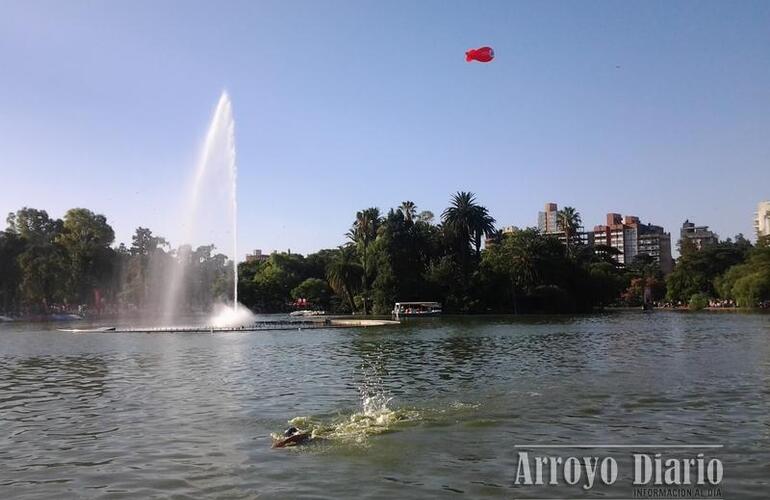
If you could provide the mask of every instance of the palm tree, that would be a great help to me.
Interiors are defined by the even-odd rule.
[[[469,245],[474,245],[476,256],[480,256],[481,239],[483,235],[493,236],[496,230],[494,225],[495,221],[486,208],[476,203],[475,194],[468,192],[458,192],[452,198],[450,206],[442,214],[443,225],[454,234],[463,253],[467,253]]]
[[[338,247],[340,251],[338,255],[329,265],[326,270],[327,280],[334,291],[339,295],[344,295],[347,299],[351,307],[351,311],[355,312],[355,307],[354,292],[360,284],[363,271],[360,264],[356,260],[355,248],[349,244]]]
[[[374,207],[357,212],[356,218],[351,229],[347,234],[348,238],[355,242],[358,248],[361,261],[362,271],[363,301],[364,309],[364,313],[368,314],[367,302],[369,289],[369,247],[375,240],[382,224],[382,219],[378,208]]]
[[[404,217],[407,222],[413,222],[415,219],[417,214],[416,209],[417,208],[415,203],[411,201],[403,201],[399,207],[399,210],[403,213]]]
[[[568,255],[571,255],[571,245],[582,223],[581,217],[579,213],[574,207],[566,206],[557,213],[557,226],[565,235],[566,246]]]

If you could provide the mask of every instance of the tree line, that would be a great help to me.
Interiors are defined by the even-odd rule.
[[[770,300],[770,237],[759,238],[755,246],[739,234],[734,240],[729,239],[700,249],[688,240],[680,241],[680,254],[673,272],[668,276],[666,297],[668,301],[680,304],[688,304],[693,308],[700,308],[714,300],[726,301],[739,307],[751,308],[760,306],[767,307]]]
[[[130,245],[114,245],[114,232],[104,216],[83,208],[75,208],[67,211],[62,219],[51,218],[45,210],[24,207],[8,216],[6,229],[0,232],[0,312],[23,315],[34,315],[60,311],[76,312],[86,306],[90,312],[102,313],[135,312],[151,313],[159,312],[171,273],[177,268],[183,268],[185,280],[182,307],[192,311],[209,309],[214,302],[231,299],[232,268],[224,254],[216,253],[213,245],[191,248],[188,244],[173,249],[165,238],[153,235],[150,229],[142,227],[137,228]]]
[[[582,217],[573,207],[564,207],[556,217],[562,238],[529,228],[504,233],[496,228],[496,220],[471,192],[457,192],[437,219],[431,211],[418,211],[416,204],[408,200],[384,213],[374,206],[357,212],[341,246],[306,255],[276,252],[266,259],[239,263],[239,300],[256,312],[285,312],[301,306],[342,313],[388,314],[396,301],[441,301],[445,311],[459,313],[558,313],[583,312],[610,305],[639,306],[647,295],[656,301],[687,305],[715,299],[729,300],[742,307],[755,307],[770,299],[770,248],[765,238],[755,246],[741,236],[699,250],[688,241],[680,242],[680,254],[673,272],[666,278],[653,258],[641,253],[627,266],[617,263],[618,249],[602,245],[588,246],[578,235]],[[176,248],[144,227],[137,228],[130,245],[114,245],[114,233],[104,217],[82,208],[69,210],[62,220],[50,218],[45,211],[25,208],[9,216],[7,230],[0,232],[0,308],[7,312],[45,312],[58,305],[88,304],[92,309],[152,311],[162,304],[165,287],[174,268],[185,268],[183,307],[191,311],[208,310],[214,302],[231,300],[232,269],[227,257],[210,245],[193,248],[186,244]]]
[[[641,306],[646,296],[656,302],[686,306],[694,300],[726,299],[742,307],[755,307],[770,299],[770,250],[765,239],[755,247],[741,236],[699,250],[688,240],[680,243],[680,254],[673,273],[666,277],[653,257],[641,253],[629,265],[618,264],[619,249],[604,245],[589,246],[580,238],[581,214],[572,207],[565,207],[557,213],[557,226],[563,234],[561,238],[530,228],[505,233],[495,228],[496,221],[471,192],[457,192],[436,222],[431,211],[418,212],[414,202],[407,201],[383,214],[376,206],[358,211],[342,245],[305,256],[275,252],[266,260],[239,264],[239,297],[254,310],[265,312],[288,311],[296,307],[292,301],[303,298],[316,307],[327,311],[388,314],[396,301],[441,301],[445,311],[460,313],[550,313],[583,312],[606,306]]]

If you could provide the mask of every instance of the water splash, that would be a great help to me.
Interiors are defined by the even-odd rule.
[[[359,388],[360,396],[360,407],[352,413],[343,413],[330,420],[321,420],[311,417],[304,416],[296,417],[288,421],[289,425],[296,427],[306,432],[310,432],[313,439],[318,439],[318,442],[332,442],[343,444],[366,447],[370,436],[381,434],[394,431],[400,424],[421,420],[421,413],[415,410],[404,408],[393,408],[389,406],[393,399],[385,390],[381,379],[372,372],[364,367],[364,380]],[[274,440],[280,439],[282,435],[272,434]]]
[[[255,315],[246,307],[233,307],[223,304],[216,304],[212,315],[208,320],[207,325],[218,328],[235,327],[249,325],[255,323]]]
[[[222,92],[216,107],[201,152],[183,216],[182,229],[183,227],[182,242],[188,242],[192,240],[201,220],[205,215],[202,209],[205,202],[210,202],[208,198],[204,199],[201,192],[204,185],[212,183],[222,185],[220,178],[225,177],[227,181],[229,218],[232,237],[233,287],[233,314],[226,319],[234,321],[240,317],[237,313],[239,309],[238,303],[237,230],[237,173],[234,122],[231,102],[227,92]],[[175,265],[172,270],[163,305],[163,322],[171,325],[179,314],[185,278],[185,265]],[[221,226],[222,220],[212,222]],[[221,319],[220,315],[216,315],[212,320]],[[242,323],[224,325],[237,326]],[[243,319],[249,319],[247,315],[243,315]]]

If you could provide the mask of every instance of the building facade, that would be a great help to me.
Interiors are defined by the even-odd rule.
[[[758,204],[757,211],[754,218],[754,227],[757,238],[768,236],[770,236],[770,201],[763,201]]]
[[[566,243],[566,234],[559,228],[558,221],[558,205],[555,203],[546,203],[543,211],[538,212],[538,230],[543,234],[552,235],[558,238],[562,243]],[[574,236],[573,241],[578,240],[581,244],[588,245],[593,245],[593,233],[584,231],[582,225]]]
[[[617,213],[607,213],[605,224],[595,226],[593,232],[594,245],[603,245],[614,248],[620,253],[615,258],[619,264],[630,265],[638,255],[643,254],[649,255],[653,260],[659,264],[664,273],[670,273],[673,269],[673,259],[671,255],[671,241],[670,234],[665,232],[662,227],[650,224],[642,224],[638,216],[628,216],[622,217]]]
[[[711,231],[710,231],[708,226],[698,226],[686,219],[680,230],[680,241],[690,240],[698,250],[710,245],[718,243],[718,235]]]
[[[246,254],[246,262],[253,262],[264,261],[268,260],[270,256],[262,253],[261,249],[256,249],[250,254]]]
[[[545,203],[545,210],[538,213],[538,228],[541,233],[546,234],[559,233],[558,224],[558,209],[556,203]]]

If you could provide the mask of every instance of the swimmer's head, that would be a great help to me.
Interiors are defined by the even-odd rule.
[[[295,434],[299,432],[297,428],[292,426],[292,427],[287,428],[284,432],[284,437],[290,437]]]

